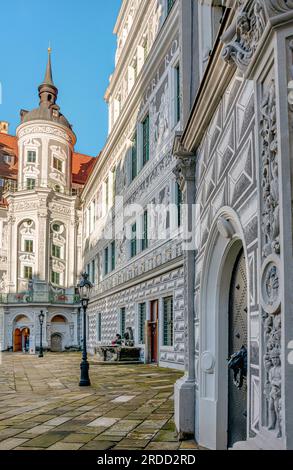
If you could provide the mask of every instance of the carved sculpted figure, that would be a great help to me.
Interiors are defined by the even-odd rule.
[[[279,295],[279,279],[277,270],[276,266],[272,266],[270,270],[267,273],[265,282],[266,286],[266,289],[268,297],[270,303],[273,304],[278,297]]]
[[[278,167],[278,148],[276,118],[276,102],[275,83],[272,79],[270,85],[265,93],[261,106],[262,122],[261,136],[262,138],[262,180],[263,202],[263,214],[262,230],[264,235],[263,258],[274,252],[280,253],[279,238],[279,190]]]
[[[266,22],[264,9],[262,3],[258,0],[254,2],[247,2],[239,1],[238,3],[239,7],[236,22],[226,32],[223,36],[223,41],[227,44],[223,51],[223,59],[229,63],[235,63],[243,73],[249,65],[252,58],[257,48],[265,28]]]
[[[277,430],[277,437],[281,437],[280,415],[281,405],[281,368],[280,353],[278,349],[274,349],[271,354],[272,366],[269,371],[269,382],[271,387],[269,397],[269,430]]]
[[[263,358],[266,377],[264,388],[264,394],[266,398],[268,407],[268,429],[277,431],[277,437],[281,437],[281,388],[281,360],[280,356],[281,350],[281,314],[277,315],[269,315],[264,318],[264,340],[266,351]]]

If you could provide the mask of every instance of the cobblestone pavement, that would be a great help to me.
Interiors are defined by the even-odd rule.
[[[90,374],[92,386],[84,388],[78,387],[80,354],[74,353],[55,354],[49,353],[42,359],[35,356],[19,354],[3,353],[0,368],[0,450],[74,450],[141,449],[156,450],[197,449],[196,444],[192,441],[178,442],[175,431],[173,416],[174,403],[173,398],[173,384],[181,376],[182,372],[145,365],[100,365],[90,361]]]

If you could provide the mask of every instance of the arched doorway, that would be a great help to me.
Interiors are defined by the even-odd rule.
[[[14,320],[13,343],[13,351],[16,352],[23,352],[21,351],[27,352],[29,351],[30,329],[30,322],[29,318],[25,315],[18,315]]]
[[[242,248],[236,260],[233,269],[229,295],[229,357],[241,350],[244,346],[247,351],[247,284],[246,261],[243,249]],[[233,371],[231,369],[228,374],[228,447],[230,448],[237,442],[246,440],[247,436],[247,384],[246,377],[243,378],[243,383],[240,388],[234,381]]]
[[[248,287],[249,281],[243,230],[237,215],[231,208],[224,208],[215,219],[206,244],[204,260],[201,269],[202,276],[199,303],[200,307],[199,344],[200,352],[198,373],[200,378],[199,383],[200,392],[198,405],[199,411],[196,420],[198,424],[198,431],[196,435],[199,444],[210,449],[226,449],[239,438],[233,437],[232,418],[242,419],[242,413],[245,424],[247,409],[236,402],[231,401],[232,386],[236,388],[230,375],[233,373],[229,369],[227,360],[239,343],[232,342],[233,335],[238,335],[237,324],[232,328],[234,316],[242,327],[239,340],[244,336],[247,342],[248,294]],[[236,298],[232,296],[233,285],[237,293],[241,291],[239,306]],[[243,441],[247,439],[246,424],[242,428]],[[232,306],[236,313],[241,307],[243,315],[240,319],[233,311]],[[242,274],[243,286],[239,288],[239,278]],[[243,391],[246,399],[246,384],[244,384]]]
[[[51,351],[54,352],[62,352],[62,335],[58,333],[53,333],[51,336]]]

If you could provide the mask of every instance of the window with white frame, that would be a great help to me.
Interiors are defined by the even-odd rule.
[[[142,251],[148,248],[148,212],[149,211],[145,210],[142,217],[142,232],[141,245],[141,249]]]
[[[59,272],[52,271],[51,274],[51,280],[52,284],[59,286],[61,285],[61,277]]]
[[[115,270],[116,264],[116,244],[114,240],[111,244],[111,269],[112,271]]]
[[[131,232],[130,249],[130,254],[131,258],[137,255],[137,225],[135,222],[131,227]]]
[[[124,307],[123,306],[120,310],[120,334],[122,337],[123,338],[125,333],[126,323],[126,308]]]
[[[109,249],[107,246],[104,250],[104,275],[106,276],[109,272]]]
[[[29,190],[34,190],[36,186],[36,180],[33,178],[27,178],[26,181],[26,189]]]
[[[55,244],[52,244],[52,256],[56,258],[61,259],[61,247]]]
[[[180,227],[182,224],[182,201],[183,203],[182,196],[182,192],[178,183],[176,181],[175,194],[176,199],[177,217],[177,227]]]
[[[58,159],[60,158],[54,157],[53,158],[53,168],[57,170],[59,172],[63,172],[63,164],[62,160]]]
[[[95,259],[93,259],[91,263],[91,280],[92,284],[95,284],[96,270],[96,266]]]
[[[147,114],[142,123],[142,166],[143,166],[149,161],[150,153],[150,137],[149,118],[149,114]]]
[[[33,270],[32,266],[26,266],[26,264],[23,268],[23,278],[27,280],[31,280],[33,276]]]
[[[102,314],[98,312],[96,320],[97,332],[97,342],[101,342],[102,340]]]
[[[163,345],[166,346],[173,346],[173,297],[171,296],[163,299]]]
[[[28,150],[27,153],[27,162],[30,163],[36,163],[36,151],[34,150]]]
[[[24,240],[24,251],[27,253],[32,253],[34,252],[33,241],[34,240],[26,240],[28,239]]]
[[[132,181],[136,178],[138,171],[137,152],[137,130],[134,135],[131,150],[131,181]]]

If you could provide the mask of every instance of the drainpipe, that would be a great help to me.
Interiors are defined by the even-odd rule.
[[[178,183],[182,192],[184,208],[183,231],[184,277],[184,313],[185,373],[184,377],[178,380],[175,385],[175,422],[179,439],[183,440],[195,435],[195,347],[194,308],[195,265],[195,229],[194,222],[195,214],[193,210],[195,202],[195,155],[185,150],[182,146],[180,140],[182,134],[178,133],[175,138],[173,152],[176,158],[177,162],[174,172]],[[188,241],[187,234],[192,234],[192,242]]]

